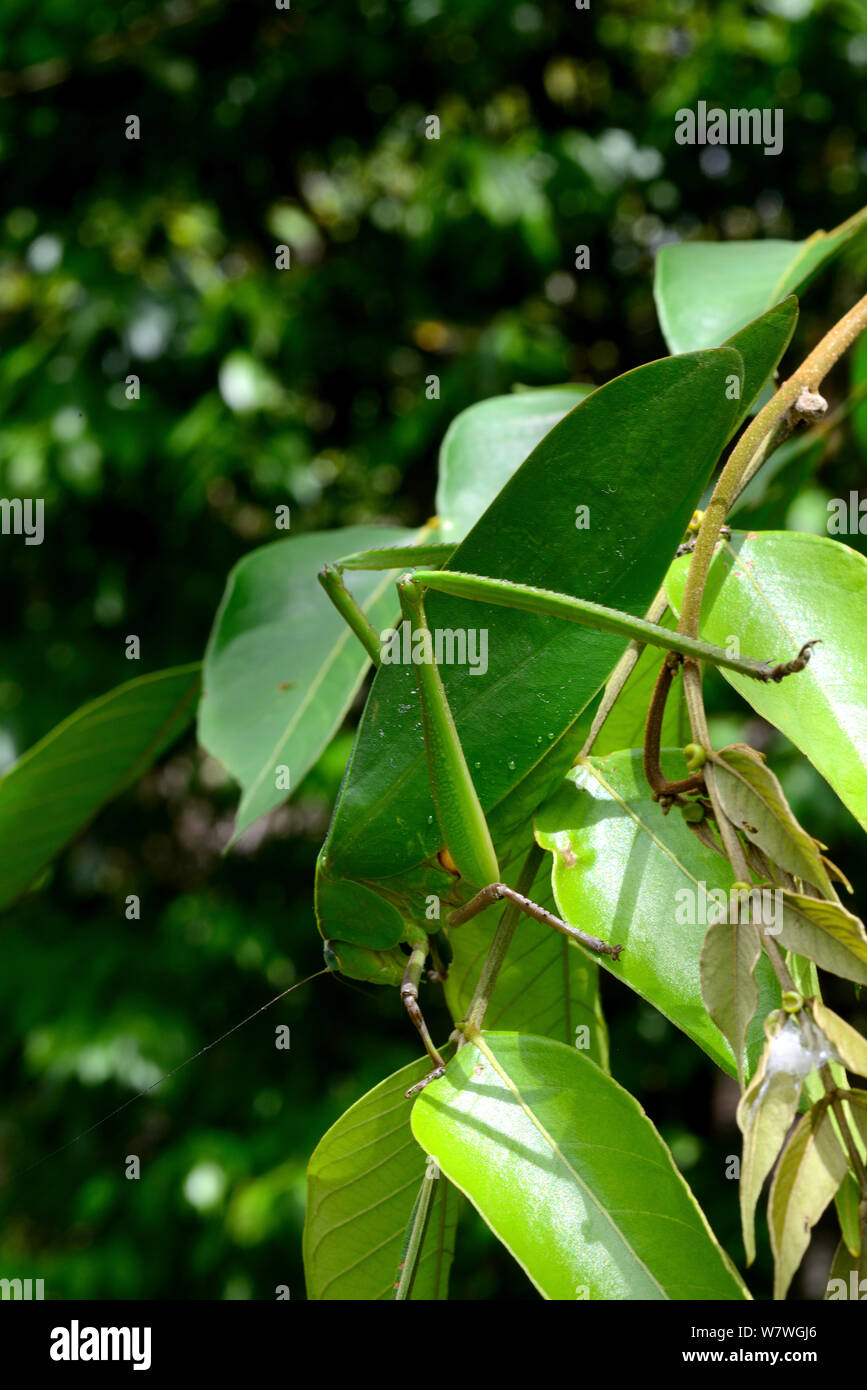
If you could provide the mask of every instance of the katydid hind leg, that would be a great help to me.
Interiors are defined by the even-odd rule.
[[[701,660],[763,682],[776,682],[805,668],[817,639],[806,642],[793,660],[773,665],[767,660],[740,656],[701,640],[663,627],[639,617],[567,594],[509,581],[449,570],[433,571],[418,569],[411,578],[411,587],[419,597],[426,588],[474,601],[553,617],[656,646],[694,660]]]
[[[597,954],[609,956],[616,961],[624,946],[606,942],[567,923],[505,883],[493,882],[481,890],[467,903],[449,914],[446,925],[450,928],[459,927],[500,901],[505,900],[512,903],[527,916],[550,927]]]

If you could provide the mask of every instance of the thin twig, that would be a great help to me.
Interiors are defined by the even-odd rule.
[[[664,659],[656,681],[648,712],[645,728],[643,758],[645,776],[655,799],[677,797],[686,793],[703,789],[704,777],[701,771],[692,774],[686,778],[670,782],[662,772],[660,755],[661,731],[667,699],[676,667],[680,662],[669,654]]]

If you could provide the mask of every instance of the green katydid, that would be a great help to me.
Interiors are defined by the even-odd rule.
[[[353,978],[398,985],[437,1070],[443,1065],[418,1007],[418,987],[429,954],[441,975],[442,932],[430,928],[423,905],[433,896],[444,905],[446,932],[477,918],[486,931],[494,904],[507,897],[506,919],[525,913],[580,946],[616,959],[620,948],[552,915],[529,897],[544,851],[534,847],[514,888],[502,882],[503,845],[545,805],[572,764],[585,732],[578,718],[614,668],[629,639],[718,664],[761,680],[775,679],[785,668],[731,654],[643,621],[721,450],[785,344],[785,318],[759,352],[748,338],[780,313],[776,309],[745,331],[747,342],[652,363],[594,392],[546,436],[460,544],[365,550],[325,568],[323,585],[378,667],[317,871],[317,912],[329,966]],[[344,587],[342,575],[364,569],[408,571],[398,582],[398,601],[413,635],[464,629],[478,619],[489,629],[491,665],[484,674],[430,663],[403,665],[381,661],[381,639]],[[577,506],[591,509],[591,529],[579,531],[573,519]],[[501,709],[510,711],[510,729],[495,728]],[[483,761],[492,744],[498,748],[496,761]],[[661,437],[663,462],[656,466],[656,446]]]
[[[743,401],[726,386],[744,379],[744,361],[735,346],[657,361],[611,382],[571,410],[528,457],[460,545],[368,551],[327,566],[319,579],[378,666],[317,870],[317,916],[329,967],[355,979],[397,985],[437,1072],[444,1066],[420,1012],[417,993],[428,957],[442,977],[443,931],[457,928],[502,900],[597,954],[617,958],[621,946],[590,936],[504,883],[495,846],[543,805],[575,760],[579,716],[605,681],[630,639],[766,681],[800,668],[807,656],[773,667],[767,661],[740,657],[643,620],[721,450],[743,411]],[[396,585],[412,661],[383,659],[382,641],[344,587],[343,573],[360,569],[404,569]],[[437,664],[435,635],[474,631],[483,622],[491,661],[485,670]],[[654,444],[662,436],[673,476],[653,478]],[[575,530],[577,504],[590,509],[590,529]],[[446,911],[430,925],[429,904]],[[501,728],[502,709],[510,711],[509,729]],[[751,376],[760,383],[773,361]]]

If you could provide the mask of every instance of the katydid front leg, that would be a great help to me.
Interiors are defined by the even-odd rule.
[[[573,596],[510,581],[495,579],[444,569],[457,547],[445,544],[425,544],[357,552],[324,566],[318,577],[327,594],[357,636],[375,664],[380,665],[380,637],[342,580],[345,571],[395,569],[404,565],[433,566],[437,568],[417,568],[408,579],[418,586],[471,600],[556,617],[680,654],[684,657],[706,661],[763,682],[777,681],[805,667],[814,641],[805,642],[794,660],[774,665],[765,660],[730,655],[726,650],[662,627],[656,623]]]
[[[361,570],[372,571],[398,569],[411,564],[433,566],[446,563],[454,552],[456,546],[439,544],[384,548],[353,553],[336,561],[327,563],[317,575],[319,582],[338,611],[364,647],[375,666],[380,664],[381,649],[380,636],[357,601],[347,588],[343,578],[344,571]]]

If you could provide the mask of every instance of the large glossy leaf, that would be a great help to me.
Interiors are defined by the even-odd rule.
[[[866,224],[867,209],[829,233],[817,232],[802,242],[771,239],[748,242],[693,242],[664,245],[656,257],[654,294],[663,333],[671,352],[684,352],[719,344],[789,294],[804,287]]]
[[[731,431],[736,431],[753,404],[764,382],[774,370],[787,346],[797,320],[797,301],[791,297],[733,336],[727,344],[739,351],[745,366],[740,409]],[[642,744],[648,706],[664,655],[657,648],[645,647],[591,751],[602,753],[636,747]],[[689,735],[681,682],[675,682],[667,698],[660,740],[663,746],[676,746],[685,742]],[[666,612],[661,624],[673,628],[677,625],[670,612]]]
[[[569,922],[625,948],[618,962],[602,957],[600,963],[651,1003],[731,1074],[738,1072],[732,1049],[708,1015],[700,988],[700,955],[709,917],[714,915],[713,889],[728,895],[734,878],[726,860],[699,842],[675,809],[666,817],[652,800],[643,772],[641,754],[636,750],[587,760],[573,770],[536,816],[537,840],[553,854],[553,887],[560,914]],[[756,969],[759,997],[758,1010],[747,1032],[746,1074],[750,1076],[763,1047],[762,1018],[779,1003],[779,990],[765,956]],[[685,775],[683,755],[669,750],[663,754],[663,770],[670,779]]]
[[[462,540],[527,456],[566,413],[592,392],[592,385],[570,384],[559,387],[523,391],[482,401],[461,412],[449,426],[440,450],[436,508],[444,543]]]
[[[0,843],[5,847],[0,862],[0,907],[17,897],[35,877],[111,799],[141,776],[193,719],[200,680],[198,663],[139,677],[120,686],[79,709],[34,746],[0,780]]]
[[[509,1033],[486,1033],[457,1053],[443,1078],[428,1087],[413,1106],[412,1131],[450,1179],[469,1198],[546,1299],[679,1300],[741,1299],[749,1296],[710,1229],[663,1141],[633,1096],[574,1049],[546,1039]]]
[[[745,366],[740,408],[732,429],[734,434],[748,413],[764,383],[775,369],[791,338],[798,317],[797,300],[789,298],[734,335],[726,345],[739,351]],[[643,741],[644,725],[652,691],[664,656],[658,649],[646,646],[591,751],[602,753],[640,746]],[[667,698],[660,740],[663,746],[676,746],[685,742],[688,735],[681,682],[675,682]],[[676,623],[669,611],[662,618],[662,625],[676,627]]]
[[[787,532],[734,533],[730,542],[719,549],[713,562],[702,607],[701,636],[724,646],[729,636],[737,637],[742,653],[779,661],[794,657],[805,640],[822,639],[806,669],[776,684],[763,684],[725,671],[724,676],[758,713],[781,730],[809,758],[863,826],[867,829],[867,559],[840,542],[823,537]],[[679,610],[685,579],[685,561],[675,561],[666,585],[674,609]]]
[[[243,788],[234,831],[235,838],[257,819],[286,800],[289,793],[277,780],[277,768],[287,766],[292,790],[297,787],[339,727],[370,663],[363,649],[318,582],[317,574],[324,564],[357,551],[410,543],[416,533],[399,528],[366,526],[305,535],[268,544],[244,557],[231,571],[205,654],[198,732],[201,744],[224,764]],[[395,622],[398,610],[393,571],[352,572],[347,584],[379,631]]]
[[[661,561],[675,549],[729,429],[738,402],[726,399],[726,376],[740,373],[740,356],[730,349],[651,363],[596,390],[549,432],[505,487],[446,567],[561,590],[642,616],[661,583]],[[484,810],[489,813],[527,779],[600,687],[625,646],[625,640],[549,619],[431,592],[425,603],[432,629],[484,629],[488,635],[488,666],[484,675],[456,665],[441,672],[469,766]],[[324,871],[336,877],[384,878],[435,854],[439,837],[428,780],[413,667],[387,663],[376,674],[338,803],[323,860]],[[590,529],[575,529],[575,506],[590,506]],[[549,785],[566,767],[551,761]]]
[[[303,1246],[308,1298],[318,1300],[393,1300],[408,1225],[428,1160],[413,1137],[410,1127],[412,1103],[404,1093],[431,1069],[425,1058],[399,1070],[350,1107],[321,1139],[308,1164],[308,1194]],[[446,1299],[453,1249],[459,1196],[446,1179],[439,1179],[431,1208],[411,1297],[415,1300]]]

